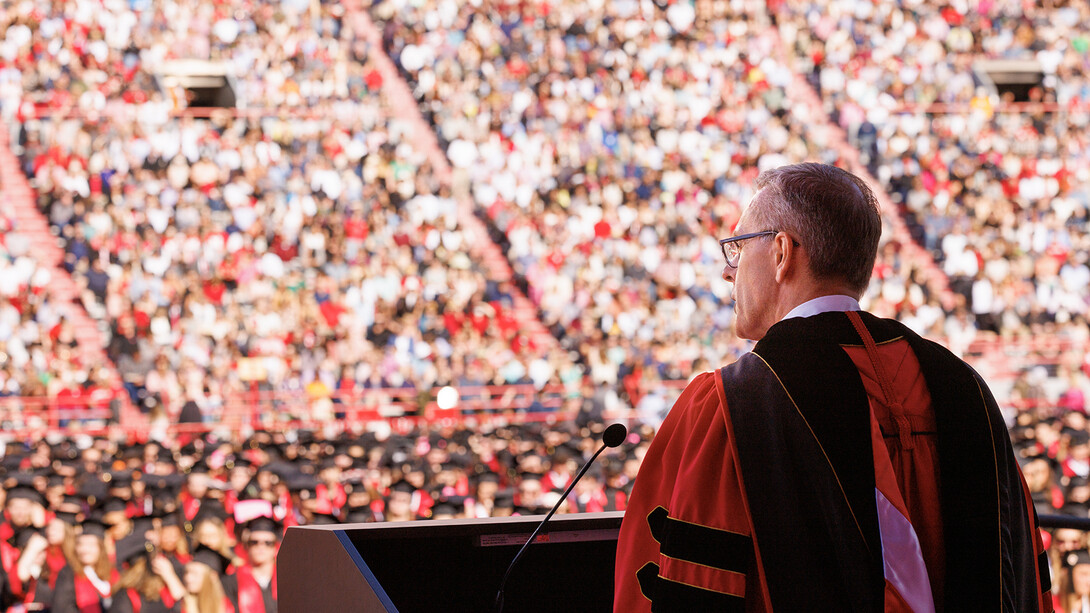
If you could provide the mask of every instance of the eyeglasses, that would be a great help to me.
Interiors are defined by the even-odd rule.
[[[778,234],[779,230],[770,230],[740,235],[719,240],[720,245],[728,266],[737,269],[742,247],[742,242],[750,239]],[[795,242],[796,247],[799,244]]]
[[[248,546],[258,546],[273,547],[277,544],[275,540],[262,540],[252,539],[248,541]]]

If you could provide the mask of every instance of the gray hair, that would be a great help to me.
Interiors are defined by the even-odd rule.
[[[846,282],[861,295],[866,290],[873,270],[882,229],[880,209],[875,195],[863,180],[849,172],[834,166],[815,163],[803,163],[781,167],[763,172],[756,179],[756,188],[763,191],[753,215],[771,229],[788,232],[807,250],[812,274],[821,279],[833,279]]]

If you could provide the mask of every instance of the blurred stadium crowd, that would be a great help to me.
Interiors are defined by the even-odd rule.
[[[305,1],[23,1],[0,6],[0,115],[38,211],[64,250],[56,271],[25,237],[24,218],[8,201],[0,211],[0,395],[63,400],[61,406],[133,406],[157,424],[220,423],[229,407],[251,393],[296,399],[331,420],[368,389],[413,399],[440,387],[496,389],[508,407],[579,417],[584,428],[617,414],[654,428],[683,381],[749,350],[730,330],[732,310],[716,239],[730,235],[760,170],[815,159],[869,173],[885,194],[887,229],[864,307],[942,341],[977,366],[1001,396],[1041,511],[1090,515],[1090,452],[1084,395],[1089,390],[1090,211],[1089,5],[1081,0],[1045,3],[824,0],[503,1],[385,0],[368,5]],[[539,475],[587,456],[585,443],[559,455],[548,437],[590,434],[557,426],[500,435],[496,430],[445,432],[434,426],[401,454],[430,466],[407,493],[417,502],[455,496],[455,515],[481,514],[477,483],[486,466],[515,497]],[[192,59],[228,73],[237,108],[210,109],[163,68]],[[59,314],[50,281],[64,273],[76,283],[79,302],[106,338],[106,361],[86,360],[74,324]],[[512,454],[503,468],[475,450],[454,476],[427,452],[454,435]],[[989,88],[981,61],[1031,61],[1040,78],[1022,91]],[[634,450],[580,496],[623,509],[623,484],[640,457]],[[400,469],[387,461],[389,471],[367,488],[370,501],[389,504]],[[393,456],[396,445],[371,439],[359,445],[371,459]],[[482,254],[498,247],[503,275]],[[416,105],[392,94],[403,79]],[[510,401],[512,385],[533,390]]]

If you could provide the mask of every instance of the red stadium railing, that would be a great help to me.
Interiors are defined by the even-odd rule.
[[[199,422],[177,423],[177,414],[168,419],[169,423],[123,420],[116,404],[123,390],[107,399],[28,397],[0,397],[0,423],[6,433],[35,439],[54,431],[75,431],[95,435],[121,431],[141,440],[154,432],[162,434],[188,434],[213,430],[229,432],[235,435],[259,429],[269,430],[316,429],[320,428],[349,429],[381,422],[388,424],[392,430],[404,433],[421,426],[475,425],[536,422],[551,423],[574,419],[579,412],[579,406],[570,406],[567,401],[580,398],[578,391],[559,384],[538,389],[531,384],[491,386],[462,386],[449,393],[441,387],[420,390],[409,388],[375,388],[329,392],[312,390],[276,391],[252,390],[229,395],[220,407],[202,414]],[[662,381],[655,384],[660,391],[679,392],[687,381]],[[604,415],[609,419],[634,420],[635,411],[623,410]],[[440,404],[440,399],[451,392],[456,395],[453,405]]]
[[[178,414],[155,421],[127,419],[119,409],[125,390],[101,391],[89,397],[0,397],[0,425],[6,433],[35,438],[54,431],[77,431],[95,435],[119,431],[137,439],[146,439],[151,433],[184,435],[214,430],[238,435],[258,429],[275,430],[335,428],[343,431],[383,422],[394,431],[403,433],[422,426],[478,425],[533,422],[554,423],[574,419],[582,408],[580,386],[550,385],[539,389],[530,385],[460,386],[447,391],[442,388],[366,388],[331,391],[323,385],[292,391],[263,390],[258,387],[227,395],[216,408],[202,412],[197,423],[178,423]],[[987,365],[985,376],[992,380],[1012,380],[1033,365],[1054,366],[1080,347],[1076,340],[1052,336],[1013,341],[988,338],[971,342],[966,356],[972,364]],[[688,381],[682,380],[640,381],[630,391],[626,409],[609,412],[604,419],[632,422],[640,418],[633,407],[644,394],[657,390],[675,398]],[[1013,397],[999,399],[1003,405],[1025,409],[1057,404],[1048,400]]]
[[[108,397],[99,398],[57,397],[24,397],[12,396],[0,397],[0,425],[6,433],[23,433],[48,432],[62,430],[91,430],[103,428],[112,423],[117,423],[120,419],[115,402],[117,394],[110,392]]]

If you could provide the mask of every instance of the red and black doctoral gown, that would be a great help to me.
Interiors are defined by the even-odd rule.
[[[921,611],[1050,611],[1047,562],[1034,509],[1014,456],[1002,416],[982,379],[961,360],[894,321],[832,312],[777,322],[751,352],[730,366],[694,377],[666,418],[643,461],[622,525],[617,554],[615,611]]]

